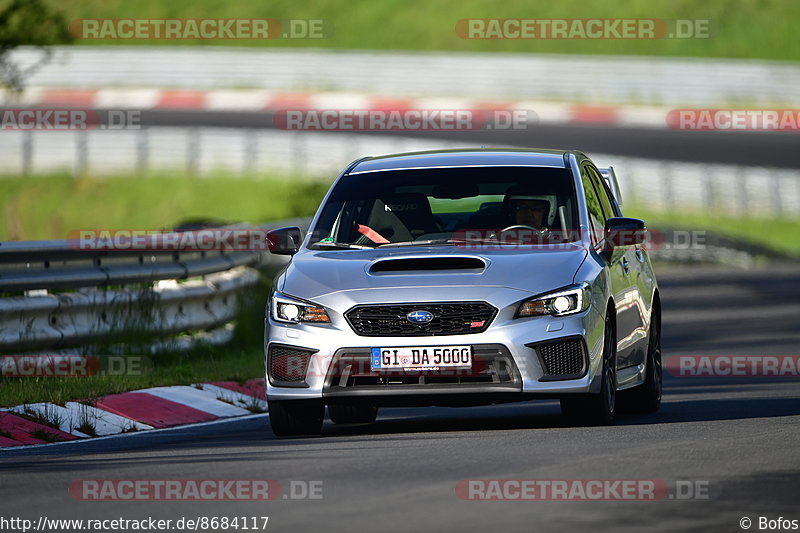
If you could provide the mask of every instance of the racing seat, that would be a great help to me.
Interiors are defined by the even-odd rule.
[[[502,202],[487,202],[482,204],[479,210],[469,217],[466,227],[466,229],[495,230],[508,226],[508,215],[504,212]]]
[[[369,226],[379,234],[392,242],[406,241],[413,240],[424,234],[441,232],[442,230],[432,213],[429,201],[425,195],[420,193],[408,193],[410,194],[396,195],[376,200],[365,225]],[[361,238],[356,243],[369,242]]]

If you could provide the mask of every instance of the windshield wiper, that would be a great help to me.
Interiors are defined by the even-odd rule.
[[[416,246],[432,245],[441,244],[453,244],[460,241],[449,239],[429,239],[431,240],[413,241],[406,241],[392,242],[378,245],[378,247],[383,248],[393,247]]]
[[[374,246],[354,244],[349,243],[335,242],[329,242],[318,242],[314,243],[309,246],[311,248],[315,248],[319,247],[321,248],[344,249],[373,249]]]

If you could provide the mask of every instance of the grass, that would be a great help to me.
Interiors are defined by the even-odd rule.
[[[78,426],[74,429],[92,437],[97,437],[96,427],[97,419],[97,415],[92,412],[89,406],[82,404],[79,408],[79,415]]]
[[[274,177],[263,180],[226,177],[196,179],[155,177],[143,178],[93,178],[73,179],[67,175],[0,179],[0,203],[3,207],[2,239],[9,239],[9,234],[28,239],[62,237],[68,229],[86,227],[168,227],[190,218],[259,221],[280,218],[311,215],[324,194],[328,184]],[[190,384],[224,380],[242,382],[263,374],[262,334],[264,306],[270,283],[264,278],[258,287],[249,291],[238,316],[234,341],[223,347],[204,346],[185,352],[170,352],[150,356],[154,367],[144,375],[96,376],[85,378],[0,378],[0,407],[48,401],[61,405],[68,401],[83,400],[89,403],[105,395],[156,386]],[[650,228],[670,227],[714,231],[759,244],[800,258],[800,220],[737,219],[707,214],[650,212],[634,206],[626,206],[625,215],[644,218]]]
[[[263,375],[264,369],[262,347],[263,337],[263,313],[270,284],[266,277],[262,277],[261,282],[242,297],[233,341],[225,346],[200,345],[189,351],[173,351],[147,356],[153,363],[145,372],[122,375],[100,375],[85,377],[18,378],[0,377],[0,407],[46,402],[62,405],[69,401],[81,401],[91,406],[103,396],[156,386],[187,385],[212,381],[232,381],[243,383],[248,380]],[[85,415],[77,429],[91,435],[94,431],[94,423]],[[252,412],[262,412],[260,404],[255,400],[244,407]],[[60,421],[47,416],[42,418],[42,423],[60,425]]]
[[[68,175],[0,178],[0,201],[3,224],[0,224],[0,240],[27,240],[65,238],[71,230],[94,228],[106,229],[123,228],[146,229],[169,228],[188,220],[246,221],[256,223],[285,218],[311,216],[328,188],[327,183],[273,176],[263,179],[220,176],[207,178],[171,177],[96,177],[74,178]],[[626,206],[625,214],[645,219],[650,227],[676,227],[711,230],[766,246],[788,254],[800,256],[800,219],[741,218],[705,213],[676,213],[654,212],[635,206]]]
[[[63,417],[57,412],[55,410],[51,410],[49,406],[44,406],[43,410],[39,412],[32,409],[26,408],[24,409],[24,413],[17,413],[17,415],[58,430],[60,429],[64,421]]]
[[[261,348],[263,341],[263,312],[270,284],[268,280],[262,279],[261,283],[249,291],[242,302],[237,319],[237,328],[232,342],[224,346],[199,346],[188,352],[166,352],[151,356],[153,367],[140,375],[102,375],[86,377],[12,378],[0,377],[0,407],[42,402],[48,402],[62,405],[69,401],[82,401],[91,406],[103,396],[156,386],[187,385],[212,381],[232,381],[243,383],[264,373],[263,353]],[[94,430],[87,417],[78,429],[87,433]],[[257,407],[245,406],[252,411]]]
[[[800,60],[800,41],[796,37],[796,21],[800,19],[800,3],[787,0],[730,0],[714,2],[698,2],[691,0],[601,0],[594,2],[571,0],[532,3],[527,0],[511,0],[499,3],[493,0],[423,0],[374,2],[370,0],[244,0],[233,2],[222,0],[145,0],[138,2],[123,0],[47,0],[53,7],[63,13],[68,20],[83,18],[226,18],[323,19],[334,27],[331,37],[319,39],[223,40],[91,40],[77,41],[82,45],[201,45],[326,48],[341,49],[478,51],[530,53],[606,54],[741,58]],[[710,39],[609,40],[466,40],[455,35],[456,22],[464,18],[623,18],[710,19]],[[10,0],[0,0],[1,6]]]
[[[64,238],[70,229],[87,228],[152,228],[171,227],[183,221],[194,219],[259,222],[282,218],[312,215],[327,188],[327,184],[291,179],[245,179],[226,177],[194,179],[182,177],[109,178],[91,177],[76,179],[66,175],[0,179],[0,202],[4,224],[0,224],[0,240]],[[261,352],[263,329],[263,311],[270,283],[264,278],[260,285],[249,291],[238,316],[234,342],[222,347],[202,346],[187,352],[168,352],[149,357],[153,363],[152,370],[142,375],[34,378],[0,378],[0,407],[39,402],[62,404],[68,401],[85,400],[89,403],[102,396],[148,387],[226,380],[242,382],[263,374],[263,356]],[[141,354],[141,343],[122,335],[113,340],[129,343],[130,355]],[[107,353],[97,347],[91,353]]]
[[[734,218],[728,215],[719,215],[712,213],[703,213],[681,212],[674,213],[654,212],[633,206],[626,206],[624,215],[643,219],[649,228],[671,228],[691,230],[706,230],[771,249],[789,256],[800,259],[800,219],[776,218]]]
[[[30,431],[30,436],[43,441],[49,443],[59,442],[63,440],[60,436],[42,429],[37,429],[31,432]]]
[[[258,223],[278,219],[313,215],[328,187],[327,183],[273,176],[262,179],[221,176],[204,178],[174,177],[96,177],[74,178],[67,175],[0,178],[0,203],[1,207],[0,240],[13,239],[27,240],[65,238],[69,231],[79,229],[152,229],[173,227],[186,220],[204,219]],[[651,228],[677,227],[695,230],[710,230],[765,246],[784,253],[800,257],[800,219],[737,218],[709,213],[676,213],[654,212],[635,206],[626,206],[624,214],[644,219]]]
[[[241,382],[263,375],[264,369],[263,356],[260,349],[261,343],[259,338],[249,346],[208,347],[185,353],[160,354],[155,358],[155,364],[151,373],[141,376],[114,376],[23,378],[0,378],[0,406],[5,407],[28,403],[45,402],[56,403],[99,398],[104,396],[143,388],[173,385],[185,385],[207,381],[234,381]]]
[[[189,220],[208,219],[226,222],[245,221],[254,223],[313,214],[329,184],[284,178],[246,179],[231,177],[201,178],[152,176],[146,177],[93,177],[75,178],[64,174],[56,175],[0,178],[0,240],[64,239],[71,230],[88,229],[153,229],[170,228]]]

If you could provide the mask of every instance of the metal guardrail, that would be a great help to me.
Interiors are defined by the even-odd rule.
[[[800,106],[800,67],[797,63],[759,60],[675,58],[625,56],[442,52],[406,52],[206,47],[93,46],[89,47],[54,47],[52,60],[35,72],[26,83],[33,86],[100,88],[105,87],[153,87],[191,89],[236,88],[257,88],[284,91],[331,91],[354,92],[393,96],[523,98],[579,102],[699,106],[752,105]],[[11,60],[23,66],[37,63],[42,53],[36,49],[23,47],[11,53]]]
[[[294,132],[267,130],[241,130],[233,128],[159,128],[134,131],[63,131],[56,134],[35,135],[29,131],[3,131],[4,144],[0,144],[0,176],[25,171],[32,175],[71,169],[77,176],[84,173],[111,176],[120,172],[171,172],[193,175],[243,175],[250,177],[286,174],[330,181],[351,161],[362,156],[411,151],[470,147],[461,142],[377,134]],[[796,216],[800,215],[800,170],[660,160],[604,154],[588,153],[599,166],[613,165],[617,172],[623,197],[628,205],[640,205],[654,211],[716,212],[742,218]],[[21,147],[29,145],[29,158]]]
[[[236,267],[258,263],[263,255],[256,251],[229,252],[219,251],[134,251],[93,251],[79,250],[69,246],[65,241],[19,241],[0,243],[0,292],[26,291],[40,289],[64,289],[145,283],[168,279],[184,279],[232,269]]]
[[[124,331],[161,337],[183,332],[207,331],[222,327],[229,331],[238,310],[238,294],[259,282],[259,274],[252,266],[274,271],[286,263],[288,258],[255,251],[251,252],[206,254],[195,252],[132,253],[87,252],[73,249],[63,241],[0,243],[0,291],[25,291],[20,294],[0,295],[0,353],[17,353],[34,350],[61,350],[82,343],[91,343]],[[715,262],[748,266],[753,262],[753,256],[780,257],[767,249],[712,235],[702,247],[669,247],[652,251],[652,259],[678,263]],[[305,231],[310,226],[310,217],[272,222],[269,227],[298,226]],[[677,242],[669,229],[664,235],[666,242]],[[63,289],[53,293],[46,289]]]
[[[80,250],[68,241],[0,242],[0,352],[12,353],[48,349],[57,350],[94,342],[127,332],[157,338],[184,332],[207,331],[230,324],[238,312],[240,292],[257,284],[260,276],[255,266],[272,270],[279,268],[288,259],[261,251],[192,251]],[[289,225],[309,225],[307,218],[273,222],[270,227]]]
[[[161,284],[145,289],[94,290],[0,298],[0,351],[30,350],[67,347],[96,341],[128,331],[138,334],[159,337],[183,332],[203,331],[223,326],[235,318],[237,311],[237,293],[242,289],[257,283],[259,276],[254,269],[238,267],[231,270],[212,274],[207,277],[180,284]]]

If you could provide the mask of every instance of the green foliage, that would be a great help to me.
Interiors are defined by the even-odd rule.
[[[532,2],[528,0],[458,0],[383,0],[239,0],[235,2],[220,0],[47,0],[69,14],[69,18],[227,18],[321,19],[333,25],[333,33],[324,39],[212,40],[86,40],[79,43],[89,45],[139,45],[184,46],[189,45],[291,47],[347,49],[536,53],[596,54],[748,58],[800,60],[800,39],[796,39],[796,21],[800,19],[800,2],[789,0],[723,0],[712,2],[698,2],[694,0],[563,0],[559,2]],[[669,23],[677,19],[709,20],[709,38],[669,39],[607,39],[603,40],[551,39],[465,40],[456,35],[455,26],[459,20],[470,18],[524,18],[528,19],[629,18],[663,19]]]
[[[28,45],[43,47],[56,44],[63,44],[72,42],[72,37],[69,33],[66,20],[62,14],[52,9],[48,3],[42,0],[12,0],[4,6],[0,5],[0,84],[17,91],[21,90],[23,85],[25,76],[35,69],[38,64],[25,70],[9,61],[8,55],[10,51],[19,46]],[[47,57],[46,50],[42,60]]]
[[[66,20],[62,14],[51,9],[47,3],[42,0],[13,0],[0,11],[0,54],[18,46],[25,45],[45,46],[64,43],[72,41],[72,37],[68,31]]]
[[[728,215],[695,211],[663,212],[654,212],[638,206],[625,206],[624,215],[643,219],[649,228],[673,228],[693,231],[705,230],[770,249],[794,258],[800,258],[800,220],[795,218],[782,217],[778,218],[760,217],[751,217],[745,218]]]
[[[72,401],[100,398],[107,395],[156,386],[185,385],[213,381],[234,381],[241,382],[264,375],[264,365],[262,349],[263,333],[255,338],[248,336],[225,346],[201,346],[187,352],[166,352],[151,356],[154,364],[152,370],[141,375],[101,375],[85,377],[62,377],[22,378],[0,377],[0,407],[42,402],[61,404]],[[257,316],[252,319],[263,322],[263,317]],[[85,430],[90,425],[81,423]]]
[[[184,176],[118,177],[89,177],[75,178],[65,174],[59,175],[0,178],[0,240],[64,239],[70,231],[84,229],[169,229],[187,221],[212,219],[222,222],[246,221],[252,223],[312,215],[327,190],[329,183],[304,179],[280,177],[244,178],[229,176],[194,178]]]
[[[311,215],[327,190],[328,183],[274,176],[266,179],[251,179],[228,177],[206,178],[74,178],[67,176],[0,178],[0,203],[4,209],[0,216],[13,224],[0,225],[1,230],[15,226],[25,239],[63,237],[69,228],[143,228],[168,227],[190,218],[206,218],[255,222]],[[227,380],[240,382],[263,375],[264,368],[262,351],[264,309],[271,282],[266,276],[242,297],[234,340],[226,346],[200,346],[188,352],[167,352],[152,356],[153,368],[143,375],[85,377],[81,378],[0,378],[0,407],[41,401],[62,404],[67,401],[97,398],[106,395],[149,387]],[[644,219],[650,228],[665,227],[712,230],[800,257],[800,219],[744,219],[699,213],[657,213],[635,206],[626,206],[625,215]]]

